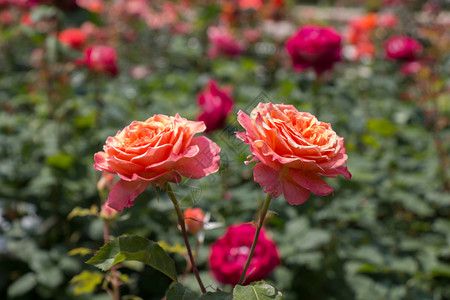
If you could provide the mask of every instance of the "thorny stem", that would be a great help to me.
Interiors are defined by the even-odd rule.
[[[184,220],[184,217],[180,207],[179,208],[178,202],[172,189],[169,183],[166,184],[166,189],[172,202],[173,202],[174,208],[177,214],[179,224],[181,228],[184,240],[189,257],[192,268],[198,283],[203,294],[207,292],[200,277],[192,252],[188,238]]]
[[[111,282],[112,287],[112,291],[108,289],[107,290],[108,293],[113,300],[120,300],[120,291],[119,289],[120,283],[119,279],[117,275],[116,268],[115,266],[114,266],[110,268],[110,273],[112,277]],[[105,244],[109,242],[109,237],[110,233],[108,221],[104,220],[104,242]]]
[[[271,198],[272,198],[270,193],[268,193],[266,199],[263,204],[261,208],[258,222],[256,231],[251,249],[245,265],[239,280],[238,285],[242,285],[244,283],[246,275],[247,270],[249,266],[256,247],[260,231],[261,231],[268,208],[270,204]]]

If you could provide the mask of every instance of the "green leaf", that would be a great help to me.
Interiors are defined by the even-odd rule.
[[[208,293],[204,294],[197,299],[200,300],[231,300],[233,299],[233,295],[228,293],[222,292],[206,292]]]
[[[103,280],[103,274],[99,272],[90,272],[85,270],[81,273],[80,274],[73,277],[69,283],[74,284],[74,293],[75,295],[79,295],[85,293],[91,293],[95,290],[96,286],[100,284]]]
[[[54,155],[46,158],[46,163],[50,166],[64,170],[66,170],[70,169],[75,161],[75,159],[71,156],[65,153],[61,153]]]
[[[238,285],[234,287],[233,294],[233,300],[272,300],[270,299],[280,300],[284,299],[281,292],[279,291],[273,286],[264,281],[257,281],[259,282],[254,282],[249,285],[243,286]]]
[[[198,296],[192,291],[188,289],[182,285],[178,283],[172,283],[170,286],[166,296],[166,300],[197,300]]]
[[[11,284],[8,288],[7,293],[9,297],[17,297],[25,294],[36,286],[37,282],[36,276],[35,274],[30,272],[22,276]]]
[[[369,130],[370,131],[374,131],[381,135],[387,137],[393,135],[395,132],[395,127],[393,123],[386,119],[373,119],[368,122],[367,126]]]
[[[68,254],[70,256],[80,255],[83,256],[94,253],[93,252],[93,250],[88,248],[78,247],[80,248],[76,248],[69,251]]]
[[[158,244],[145,238],[138,236],[127,236],[117,238],[109,242],[105,245],[89,260],[86,263],[93,265],[104,271],[108,270],[113,266],[121,262],[129,260],[140,261],[150,266],[163,273],[176,282],[177,280],[177,275],[174,262]]]
[[[72,211],[68,214],[67,219],[69,220],[77,216],[81,217],[88,216],[97,216],[99,211],[98,207],[96,205],[92,205],[90,209],[86,209],[78,206],[72,209]]]

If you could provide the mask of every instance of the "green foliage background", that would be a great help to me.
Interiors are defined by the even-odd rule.
[[[236,122],[236,114],[239,109],[249,112],[260,101],[294,104],[300,111],[313,111],[314,102],[320,102],[320,120],[331,123],[333,128],[346,142],[349,169],[353,176],[349,182],[341,178],[329,180],[335,191],[333,195],[323,197],[313,196],[302,206],[291,206],[281,197],[272,201],[270,208],[273,213],[267,223],[267,230],[279,247],[283,263],[267,280],[275,284],[287,299],[450,299],[450,195],[443,187],[442,162],[424,109],[415,102],[402,100],[403,93],[414,88],[415,83],[398,73],[398,65],[379,56],[368,62],[340,62],[318,91],[313,91],[313,73],[293,73],[281,42],[268,39],[248,49],[242,57],[209,59],[205,57],[205,26],[217,17],[218,7],[197,7],[199,16],[192,34],[170,36],[165,30],[151,31],[141,24],[130,24],[140,34],[134,43],[120,40],[119,54],[120,74],[117,78],[91,75],[86,69],[76,68],[65,74],[60,68],[77,54],[59,45],[54,38],[22,26],[2,27],[0,37],[0,213],[0,299],[109,299],[95,283],[92,293],[75,296],[71,278],[88,270],[87,281],[99,279],[96,269],[84,263],[91,256],[69,255],[70,250],[80,247],[98,249],[103,243],[103,222],[95,217],[66,218],[75,206],[87,208],[102,203],[96,187],[100,174],[93,169],[93,154],[100,150],[106,139],[134,120],[144,120],[154,114],[179,115],[194,120],[197,114],[196,95],[212,77],[223,85],[232,85],[236,104],[225,128],[208,136],[222,147],[220,172],[200,180],[187,180],[175,188],[183,209],[195,205],[210,213],[213,221],[222,222],[224,226],[206,232],[206,245],[211,243],[224,232],[226,225],[253,221],[264,197],[260,187],[252,181],[252,169],[243,163],[250,150],[234,137],[234,131],[242,130]],[[176,216],[166,194],[149,188],[111,229],[116,236],[127,233],[145,236],[155,241],[165,240],[171,245],[182,244],[182,238],[176,227]],[[146,299],[162,299],[171,280],[149,267],[135,265],[121,271],[129,277],[129,284],[121,288],[124,294],[134,294]],[[32,49],[46,46],[46,60],[55,65],[54,72],[64,74],[48,88],[57,95],[49,97],[42,82],[42,70],[31,67],[29,60]],[[207,270],[208,247],[204,246],[198,253],[198,263],[206,285],[217,286]],[[76,25],[83,19],[95,20],[96,16],[83,11],[59,16],[63,26]],[[450,61],[446,52],[435,66],[441,84],[448,86]],[[450,110],[448,93],[437,100],[438,113],[448,120]],[[142,64],[152,71],[142,79],[131,78],[129,69]],[[448,156],[449,126],[437,132]],[[171,253],[181,274],[186,264],[181,255]],[[197,291],[195,279],[190,274],[182,284]]]

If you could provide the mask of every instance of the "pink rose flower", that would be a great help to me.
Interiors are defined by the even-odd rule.
[[[219,167],[219,156],[220,148],[213,142],[205,137],[194,137],[195,134],[204,131],[206,127],[203,122],[188,121],[177,114],[176,116],[155,115],[144,122],[134,121],[113,137],[108,137],[102,151],[95,154],[95,169],[118,175],[120,179],[112,188],[109,194],[108,205],[120,212],[126,207],[132,206],[135,198],[151,184],[160,186],[167,182],[179,183],[182,176],[197,179],[201,178],[217,171]]]
[[[76,49],[81,49],[84,45],[87,39],[85,32],[78,28],[69,28],[60,32],[58,38],[59,42],[71,48]]]
[[[207,54],[209,58],[214,58],[221,55],[232,57],[238,56],[244,51],[244,47],[242,43],[235,38],[230,31],[230,30],[224,27],[220,27],[210,26],[207,32],[209,41],[211,44]]]
[[[422,53],[423,47],[416,39],[404,36],[395,36],[388,39],[385,45],[385,51],[386,57],[390,59],[407,61],[416,60]]]
[[[240,110],[238,114],[238,120],[247,132],[236,133],[237,137],[250,146],[253,157],[249,162],[258,162],[254,168],[254,180],[265,188],[265,192],[277,197],[283,194],[290,205],[298,205],[306,201],[311,192],[320,195],[330,194],[334,190],[319,176],[336,177],[339,173],[349,180],[352,176],[344,165],[347,160],[343,138],[338,136],[332,129],[329,123],[320,122],[310,113],[300,112],[292,105],[265,103],[260,103],[249,116]]]
[[[211,245],[211,251],[209,257],[209,263],[211,271],[215,278],[220,282],[226,284],[237,284],[248,257],[256,230],[255,226],[248,224],[237,224],[229,227],[224,235]],[[249,276],[245,282],[245,284],[261,280],[270,274],[280,263],[279,253],[276,244],[266,236],[264,229],[262,229],[259,236],[255,251],[248,269],[246,275]]]
[[[90,46],[85,48],[83,57],[81,63],[85,65],[94,72],[99,73],[105,73],[115,77],[118,73],[117,58],[116,50],[108,46],[101,46]]]
[[[286,42],[286,49],[292,60],[295,71],[302,71],[309,68],[313,68],[318,75],[326,71],[332,69],[333,65],[337,62],[341,60],[341,36],[337,31],[330,27],[324,27],[313,25],[304,26]]]
[[[231,97],[231,88],[227,87],[222,89],[221,90],[216,81],[210,80],[206,89],[197,95],[197,104],[201,107],[202,111],[196,120],[205,122],[206,128],[206,133],[220,128],[225,124],[226,119],[228,115],[232,109],[234,101]]]

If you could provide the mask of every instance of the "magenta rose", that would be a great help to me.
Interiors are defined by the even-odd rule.
[[[231,97],[231,89],[228,87],[220,88],[217,82],[211,79],[208,83],[208,87],[200,93],[197,97],[197,104],[201,107],[202,111],[196,120],[205,122],[206,128],[206,132],[212,131],[221,128],[225,123],[226,119],[228,115],[232,109],[234,101]]]
[[[209,258],[209,263],[212,274],[220,283],[237,285],[249,254],[256,230],[255,226],[248,224],[237,224],[229,227],[224,235],[211,245],[211,250]],[[276,244],[270,239],[266,235],[263,228],[260,233],[253,257],[246,274],[248,277],[245,282],[245,284],[261,280],[270,274],[280,263],[279,253]]]
[[[117,59],[117,55],[115,49],[108,46],[98,45],[96,46],[90,46],[85,48],[83,57],[81,60],[81,64],[83,64],[96,73],[105,73],[115,77],[118,73]]]
[[[422,54],[423,48],[420,42],[413,38],[404,36],[395,36],[390,38],[386,41],[385,48],[385,54],[387,58],[395,60],[407,61],[411,61],[415,60]]]
[[[336,30],[331,27],[325,27],[313,25],[304,26],[286,42],[286,49],[292,60],[295,71],[302,71],[309,68],[313,68],[318,75],[326,71],[332,69],[333,65],[337,62],[341,60],[341,36]]]

